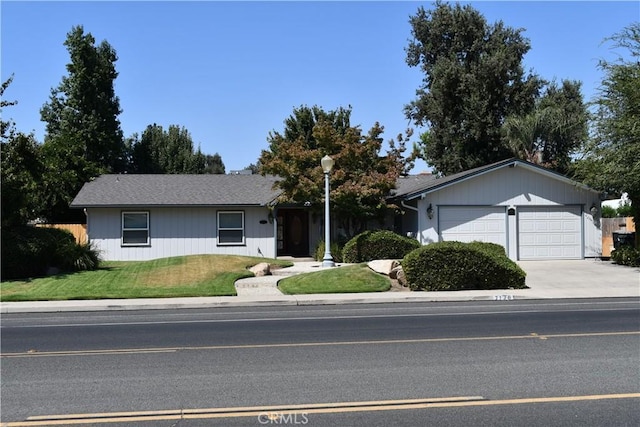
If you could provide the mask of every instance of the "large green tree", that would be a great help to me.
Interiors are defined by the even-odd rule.
[[[640,223],[640,23],[635,22],[608,40],[613,43],[613,47],[627,51],[629,55],[621,55],[617,61],[601,61],[599,65],[604,74],[599,93],[595,100],[595,113],[593,131],[593,136],[585,146],[582,158],[576,164],[576,175],[595,188],[601,189],[613,194],[627,193],[631,202],[631,209],[637,230]],[[640,244],[640,233],[636,232],[636,245]]]
[[[449,174],[494,162],[512,156],[502,137],[502,124],[509,115],[527,115],[533,108],[535,99],[544,83],[538,76],[526,73],[522,65],[523,56],[530,50],[530,43],[522,34],[522,30],[507,27],[502,21],[490,25],[480,12],[469,5],[450,4],[437,1],[429,11],[421,7],[410,19],[412,39],[406,49],[406,63],[413,68],[419,66],[424,75],[423,83],[416,92],[417,98],[405,107],[406,116],[418,125],[428,127],[418,147],[419,154],[440,173]]]
[[[2,120],[0,122],[0,148],[1,218],[3,227],[26,224],[30,220],[35,219],[38,214],[40,206],[40,182],[43,170],[40,148],[32,134],[26,135],[16,130],[13,120]],[[0,107],[4,115],[4,108],[17,104],[17,101],[7,101],[3,95],[13,80],[12,76],[0,85]]]
[[[121,172],[126,170],[126,150],[118,116],[121,112],[119,100],[114,91],[114,83],[118,74],[115,68],[117,57],[116,52],[108,42],[104,41],[97,45],[93,36],[89,33],[85,33],[82,26],[76,26],[68,33],[64,44],[70,56],[70,61],[66,67],[68,73],[57,87],[52,89],[49,100],[41,109],[41,118],[46,124],[46,132],[43,147],[46,168],[45,177],[46,193],[49,197],[47,217],[54,218],[67,211],[69,203],[83,184],[98,174],[105,172]]]
[[[564,173],[568,172],[572,157],[588,138],[588,112],[583,100],[580,88],[582,83],[575,81],[565,81],[559,86],[553,82],[547,87],[543,96],[537,99],[534,109],[525,115],[514,115],[507,117],[503,125],[503,131],[506,142],[514,156]]]
[[[409,166],[403,155],[405,142],[400,136],[398,143],[390,141],[386,154],[381,154],[383,127],[377,123],[364,135],[359,126],[352,126],[350,122],[351,109],[339,108],[328,112],[317,106],[311,107],[302,106],[294,109],[293,114],[284,121],[285,127],[283,132],[272,131],[268,136],[269,150],[263,150],[258,163],[261,173],[279,176],[277,187],[284,190],[280,201],[284,203],[301,203],[310,202],[313,209],[320,211],[323,205],[324,187],[323,171],[320,164],[322,156],[329,155],[336,161],[331,174],[331,211],[348,236],[353,235],[363,229],[369,221],[381,221],[387,209],[386,198],[394,187],[399,175],[406,172]]]
[[[171,124],[166,131],[161,125],[154,124],[147,127],[140,136],[134,135],[129,142],[131,146],[131,161],[130,170],[135,173],[148,174],[202,174],[206,173],[221,174],[225,173],[225,167],[219,154],[206,155],[201,152],[200,148],[194,150],[194,144],[191,136],[186,128]]]

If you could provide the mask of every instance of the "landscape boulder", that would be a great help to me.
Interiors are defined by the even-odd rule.
[[[268,263],[260,263],[258,264],[253,266],[249,268],[249,272],[250,270],[255,276],[256,277],[260,277],[264,276],[271,275],[270,266]]]
[[[384,259],[382,260],[374,260],[367,263],[368,267],[372,270],[378,273],[383,274],[389,276],[395,267],[399,266],[399,262],[394,259]]]

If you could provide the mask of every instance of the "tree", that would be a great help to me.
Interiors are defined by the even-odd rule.
[[[131,171],[135,173],[150,174],[183,174],[224,173],[224,165],[219,154],[209,155],[203,154],[199,148],[195,152],[193,141],[190,134],[186,128],[171,124],[166,132],[159,124],[148,125],[139,139],[136,134],[128,141],[131,146]]]
[[[564,173],[568,171],[572,155],[580,148],[587,138],[587,126],[588,112],[583,102],[580,90],[581,83],[576,81],[563,81],[560,88],[554,82],[548,86],[544,95],[536,100],[536,105],[532,111],[524,115],[514,115],[507,117],[503,126],[503,133],[507,144],[512,151],[514,156]]]
[[[209,174],[225,174],[225,167],[221,157],[218,153],[211,155],[205,155],[204,166],[204,173]]]
[[[273,131],[268,135],[269,149],[262,152],[259,162],[261,175],[271,174],[280,178],[276,186],[284,191],[279,202],[288,203],[310,203],[313,209],[320,211],[323,205],[324,181],[320,160],[325,155],[330,155],[336,162],[331,174],[331,200],[332,212],[348,236],[352,236],[363,230],[367,222],[382,219],[387,210],[386,198],[394,187],[399,174],[407,172],[409,165],[402,155],[405,150],[405,141],[399,138],[398,145],[393,141],[389,142],[390,148],[385,155],[379,155],[383,142],[383,127],[377,123],[364,135],[359,127],[350,125],[351,109],[340,108],[328,112],[317,106],[312,107],[303,106],[294,109],[293,114],[286,119],[283,133]]]
[[[44,167],[42,162],[40,148],[33,134],[28,135],[18,132],[11,132],[2,140],[0,155],[1,195],[2,227],[24,225],[29,221],[37,218],[41,208],[41,180]]]
[[[33,134],[27,135],[16,131],[15,124],[12,120],[0,120],[0,155],[1,211],[2,227],[24,225],[29,221],[36,218],[40,199],[39,195],[40,183],[43,167],[39,146]],[[13,80],[13,75],[0,85],[0,108],[16,105],[18,101],[6,101],[3,95]]]
[[[607,40],[613,43],[613,47],[626,49],[631,56],[628,60],[622,56],[614,62],[600,61],[599,66],[604,75],[599,93],[595,101],[596,110],[592,137],[585,146],[581,158],[576,164],[576,175],[593,187],[615,194],[627,193],[631,204],[631,209],[636,227],[640,222],[640,23],[636,22],[628,26]],[[636,246],[640,246],[640,233],[636,232]]]
[[[82,26],[75,26],[68,34],[64,43],[70,56],[70,61],[66,67],[68,75],[63,77],[58,87],[51,90],[50,100],[40,109],[42,121],[46,122],[45,140],[42,148],[45,166],[44,181],[46,209],[42,214],[50,220],[61,220],[73,214],[67,207],[83,184],[101,173],[110,172],[122,172],[126,170],[126,150],[118,116],[121,112],[119,101],[114,91],[114,82],[118,74],[115,69],[116,51],[105,41],[96,47],[94,37],[89,33],[85,34]]]
[[[45,144],[54,145],[63,145],[77,144],[84,158],[106,172],[121,172],[125,170],[125,146],[118,116],[121,112],[119,100],[114,91],[114,83],[118,74],[115,69],[117,58],[115,50],[105,41],[96,47],[94,37],[89,33],[85,34],[82,26],[76,26],[68,33],[65,44],[72,60],[67,66],[68,76],[64,76],[59,86],[51,91],[50,100],[41,109],[42,120],[47,123],[46,128]]]
[[[413,39],[406,49],[408,65],[412,67],[420,66],[425,75],[422,86],[416,91],[417,98],[405,107],[406,116],[420,126],[428,126],[427,134],[422,136],[418,148],[421,156],[440,173],[449,174],[480,166],[510,157],[511,153],[502,138],[501,126],[509,115],[525,115],[534,108],[534,100],[543,84],[542,80],[535,75],[525,73],[521,61],[530,48],[529,41],[521,35],[522,31],[507,27],[500,21],[490,26],[481,14],[471,6],[452,5],[437,1],[432,10],[418,9],[417,14],[410,19]]]
[[[18,101],[6,101],[4,98],[4,93],[14,79],[13,73],[7,80],[0,85],[0,110],[6,107],[16,105]],[[2,138],[2,142],[5,142],[5,139],[11,131],[15,127],[13,121],[9,120],[0,120],[0,137]]]

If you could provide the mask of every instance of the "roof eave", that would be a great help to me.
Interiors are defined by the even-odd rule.
[[[592,192],[600,195],[600,193],[586,185],[571,179],[559,173],[534,164],[517,159],[510,159],[499,163],[491,165],[469,174],[453,180],[418,191],[408,194],[403,198],[406,200],[412,200],[445,188],[505,167],[522,167],[547,176],[565,183],[573,185],[583,190]]]

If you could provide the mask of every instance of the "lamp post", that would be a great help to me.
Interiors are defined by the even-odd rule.
[[[330,195],[329,174],[334,165],[334,161],[330,156],[326,155],[321,159],[321,164],[325,178],[325,251],[322,264],[322,267],[336,267],[330,251],[330,216],[329,199]]]

